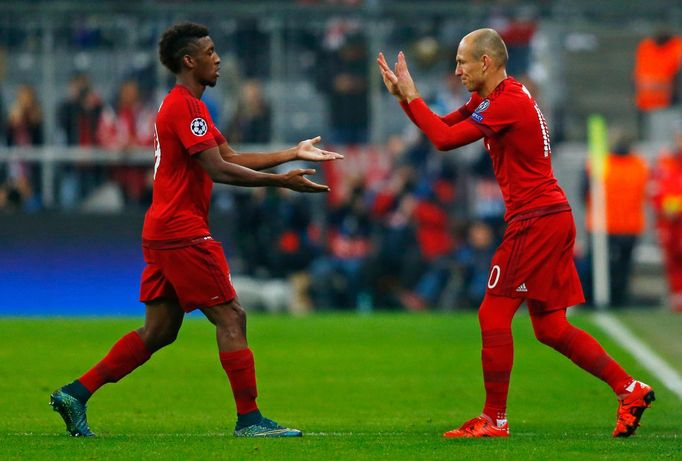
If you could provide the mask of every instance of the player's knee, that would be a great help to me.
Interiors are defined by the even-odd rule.
[[[495,319],[494,318],[494,313],[487,307],[485,303],[481,305],[481,306],[478,312],[478,318],[480,327],[484,331],[492,328],[493,323]]]
[[[160,334],[159,338],[162,345],[165,346],[172,344],[177,338],[179,330],[170,328],[165,330]]]
[[[150,352],[154,352],[174,342],[177,338],[179,329],[167,326],[163,327],[157,327],[151,328],[147,327],[137,330]]]
[[[230,339],[236,339],[245,335],[246,323],[246,313],[239,303],[236,299],[228,304],[220,307],[217,313],[215,322],[218,334],[226,337]]]
[[[236,322],[240,324],[245,324],[247,315],[246,312],[239,302],[236,298],[230,305],[230,309],[234,318]]]

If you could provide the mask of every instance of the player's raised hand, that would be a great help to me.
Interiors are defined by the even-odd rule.
[[[284,180],[282,186],[295,191],[302,192],[327,192],[331,189],[328,186],[316,183],[305,177],[305,175],[313,175],[317,171],[313,169],[294,169],[283,174]]]
[[[397,85],[404,99],[409,102],[420,97],[420,95],[410,74],[404,53],[401,50],[398,55],[398,59],[395,68],[395,74],[397,77]]]
[[[384,83],[390,94],[398,98],[399,100],[403,100],[403,98],[398,85],[398,78],[388,65],[382,52],[379,52],[378,56],[377,61]]]
[[[317,136],[317,137],[299,142],[297,147],[296,156],[298,160],[313,161],[326,161],[345,158],[341,154],[334,152],[323,150],[314,145],[321,141],[321,136]]]

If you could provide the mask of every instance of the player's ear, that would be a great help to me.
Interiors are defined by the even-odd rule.
[[[195,62],[193,56],[192,56],[188,54],[184,54],[182,58],[182,62],[184,66],[192,70],[195,66]]]
[[[481,55],[482,71],[483,69],[485,71],[492,67],[492,60],[490,56],[486,54]]]

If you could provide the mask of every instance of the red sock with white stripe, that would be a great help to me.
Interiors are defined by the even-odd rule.
[[[510,298],[486,295],[479,309],[479,322],[481,326],[482,340],[482,362],[483,374],[486,396],[483,412],[501,428],[506,422],[506,412],[508,391],[511,372],[513,364],[513,341],[511,327],[512,318],[522,302],[521,299]]]
[[[513,341],[511,329],[502,329],[498,330],[490,330],[482,333],[482,353],[483,375],[486,394],[486,398],[483,413],[488,416],[499,425],[506,423],[506,407],[511,371],[513,364]]]

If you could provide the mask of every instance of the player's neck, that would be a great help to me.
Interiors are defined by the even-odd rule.
[[[478,92],[481,97],[484,98],[488,97],[497,87],[500,83],[506,79],[507,77],[506,71],[503,69],[498,70],[489,80],[487,80],[483,88]]]
[[[206,86],[189,77],[190,76],[179,74],[175,83],[186,87],[197,99],[201,99]]]

